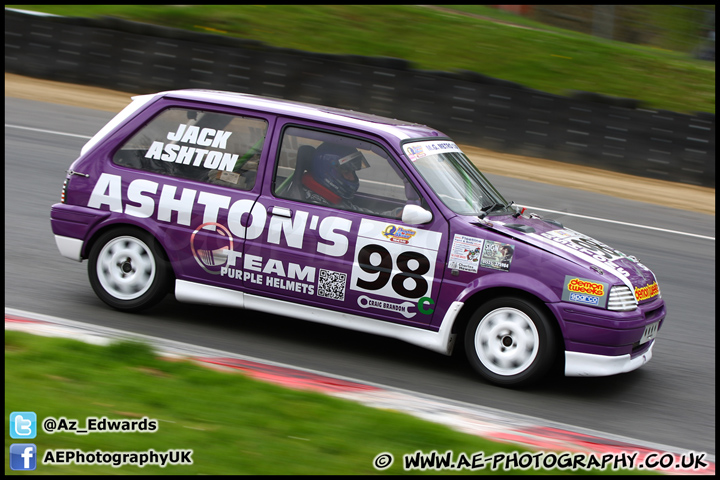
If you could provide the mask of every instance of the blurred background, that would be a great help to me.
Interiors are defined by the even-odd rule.
[[[208,88],[256,94],[356,110],[430,125],[462,143],[505,153],[555,160],[657,179],[715,187],[715,113],[714,6],[609,6],[587,5],[486,6],[208,5],[60,5],[56,6],[22,6],[22,12],[5,9],[5,72],[70,83],[97,86],[136,94],[183,88]]]
[[[648,45],[664,49],[686,53],[703,60],[715,61],[715,5],[496,5],[498,9],[516,14],[551,26],[579,32],[607,39],[641,45]]]
[[[440,357],[388,339],[364,336],[274,316],[246,315],[240,323],[235,311],[184,305],[170,299],[149,314],[132,316],[109,310],[92,293],[83,267],[58,257],[48,224],[48,207],[57,201],[66,171],[85,140],[116,113],[99,109],[86,88],[72,90],[73,107],[36,96],[27,101],[8,97],[8,72],[35,89],[32,77],[135,94],[178,88],[217,88],[350,108],[429,124],[470,145],[679,182],[672,186],[715,193],[715,110],[714,5],[511,5],[18,5],[5,7],[6,114],[6,305],[234,352],[443,397],[662,444],[715,454],[715,215],[703,213],[690,197],[657,182],[662,193],[635,201],[494,175],[493,183],[522,203],[573,215],[571,226],[640,258],[658,274],[671,312],[651,364],[631,374],[605,378],[557,380],[530,392],[498,389],[479,382],[462,359]],[[6,408],[37,411],[41,414],[82,418],[88,415],[128,416],[127,411],[183,420],[152,436],[103,436],[101,448],[138,451],[137,438],[149,446],[196,447],[197,468],[178,467],[178,473],[268,473],[318,472],[372,473],[371,456],[386,449],[396,454],[417,450],[491,451],[478,443],[453,443],[426,430],[412,431],[396,419],[367,420],[343,406],[331,417],[326,403],[317,408],[298,396],[274,392],[262,397],[248,394],[261,387],[242,385],[222,398],[216,395],[227,379],[206,380],[192,371],[185,381],[180,368],[153,361],[149,353],[138,352],[137,369],[128,369],[133,357],[119,352],[108,377],[107,354],[67,345],[62,349],[6,335],[6,357],[15,361],[6,371]],[[97,437],[42,435],[41,447],[96,447]],[[146,385],[131,388],[114,376],[140,369]],[[620,183],[613,174],[602,180],[596,175],[577,184]],[[377,442],[355,440],[376,435],[381,424],[391,431]],[[82,465],[59,473],[110,472]],[[566,177],[572,169],[553,166],[553,177]],[[644,202],[657,197],[670,204],[660,207]],[[175,469],[146,469],[144,473],[174,473]],[[267,420],[260,416],[269,405],[275,406]],[[87,372],[97,365],[103,370],[94,377]],[[29,378],[37,391],[32,404]],[[619,188],[642,191],[636,183]],[[636,222],[654,230],[634,229]],[[597,219],[613,219],[611,227]],[[179,380],[177,391],[167,384]]]

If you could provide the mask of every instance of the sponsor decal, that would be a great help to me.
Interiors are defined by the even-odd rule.
[[[400,227],[393,225],[388,225],[383,232],[384,236],[391,241],[398,243],[404,244],[408,244],[409,242],[416,233],[416,231],[412,229],[408,229]]]
[[[414,157],[416,158],[424,155],[423,147],[421,145],[418,145],[414,146],[408,146],[406,150],[408,155],[409,156]]]
[[[404,149],[406,154],[411,161],[415,161],[428,155],[433,155],[454,152],[462,153],[455,143],[447,141],[424,141],[404,145]]]
[[[591,306],[604,307],[606,306],[609,293],[609,284],[602,282],[566,275],[562,295],[562,300]]]
[[[400,304],[390,302],[382,300],[373,299],[362,294],[357,300],[358,304],[361,308],[374,308],[398,313],[407,318],[410,318],[416,315],[416,312],[409,312],[408,309],[417,305],[411,302],[404,302]]]
[[[529,234],[529,236],[541,241],[552,244],[566,252],[584,260],[595,266],[613,274],[632,290],[634,286],[631,282],[631,272],[626,269],[629,264],[622,265],[617,262],[621,260],[626,260],[631,263],[632,267],[643,271],[650,272],[650,270],[635,258],[627,255],[599,241],[571,229],[565,228],[550,231],[539,234]]]
[[[569,300],[574,302],[587,304],[589,305],[598,306],[599,302],[599,297],[591,295],[587,295],[578,293],[570,293]]]
[[[455,234],[448,259],[448,268],[474,273],[478,272],[478,267],[489,268],[504,271],[509,271],[514,253],[514,245]]]
[[[477,272],[485,240],[477,238],[458,234],[455,233],[448,257],[448,268],[461,271],[475,273]]]
[[[417,306],[418,310],[421,314],[430,315],[434,312],[434,309],[430,307],[436,303],[432,298],[428,297],[422,297],[418,302]],[[427,302],[430,306],[424,306]]]
[[[227,252],[233,250],[233,238],[228,229],[216,222],[210,222],[200,225],[191,235],[191,239],[190,244],[193,256],[199,265],[208,273],[215,275],[220,274],[222,268],[227,262]],[[213,225],[215,233],[205,228]]]
[[[507,244],[488,240],[486,241],[482,251],[482,256],[480,260],[480,266],[504,271],[509,271],[514,254],[514,245]]]
[[[572,292],[576,292],[585,293],[596,296],[603,296],[605,293],[605,289],[603,284],[590,281],[585,281],[578,278],[574,278],[570,280],[567,286],[568,290]]]
[[[638,302],[651,298],[660,294],[658,283],[654,282],[651,284],[647,285],[643,287],[635,287],[635,296]]]
[[[407,318],[412,318],[418,313],[409,311],[410,307],[416,307],[419,313],[426,315],[431,315],[434,311],[434,309],[429,307],[434,305],[434,300],[428,297],[423,297],[416,303],[407,301],[402,303],[396,303],[378,299],[371,298],[365,295],[361,295],[357,301],[359,306],[364,309],[373,308],[398,313]]]

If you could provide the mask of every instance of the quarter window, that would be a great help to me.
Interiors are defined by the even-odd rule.
[[[171,108],[163,111],[155,117],[123,145],[113,158],[115,164],[161,174],[246,190],[250,190],[255,184],[259,160],[268,126],[265,120],[249,117],[199,110],[179,108]]]

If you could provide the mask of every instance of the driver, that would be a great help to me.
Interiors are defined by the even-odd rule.
[[[359,187],[359,180],[356,171],[370,167],[362,153],[353,147],[328,142],[324,142],[316,149],[312,163],[309,169],[302,178],[302,199],[309,202],[341,209],[391,217],[400,219],[402,215],[403,207],[399,207],[390,211],[380,212],[359,206],[353,200]]]
[[[352,210],[360,210],[353,204],[352,200],[359,187],[359,180],[355,171],[370,167],[361,152],[352,147],[326,142],[318,147],[308,173],[303,176],[302,181],[304,189],[304,200],[325,205]]]

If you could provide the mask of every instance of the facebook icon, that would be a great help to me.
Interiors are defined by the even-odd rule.
[[[36,469],[36,456],[37,448],[35,444],[11,444],[10,449],[10,466],[12,470],[30,471]]]

